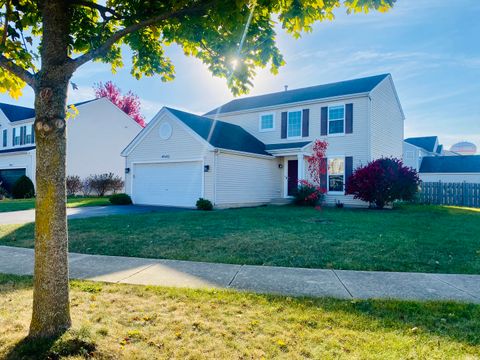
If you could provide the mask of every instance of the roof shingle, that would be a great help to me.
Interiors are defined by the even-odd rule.
[[[435,145],[437,142],[437,136],[429,136],[427,137],[422,137],[408,138],[404,140],[406,142],[418,147],[425,149],[426,151],[433,152],[435,151]]]
[[[422,173],[480,173],[480,155],[473,155],[463,156],[443,156],[425,157],[423,158],[419,172]]]

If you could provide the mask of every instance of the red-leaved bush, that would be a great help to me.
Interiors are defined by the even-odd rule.
[[[354,195],[354,198],[359,199],[374,204],[379,209],[383,208],[386,204],[391,203],[396,200],[412,200],[417,192],[420,182],[417,172],[411,168],[404,166],[400,159],[390,158],[381,158],[367,164],[366,166],[357,168],[347,182],[346,193]]]
[[[312,146],[312,155],[307,158],[308,170],[310,177],[314,184],[323,187],[326,193],[326,184],[322,184],[322,179],[325,175],[327,171],[326,152],[328,145],[327,141],[316,140]]]
[[[94,85],[95,94],[96,98],[106,97],[114,104],[131,117],[140,125],[144,128],[146,125],[145,120],[140,111],[140,101],[139,97],[130,91],[124,95],[122,95],[120,88],[115,85],[112,81],[109,81],[104,84],[101,82]]]
[[[295,204],[305,206],[314,206],[318,204],[323,198],[326,189],[322,189],[320,186],[312,184],[312,183],[306,180],[300,180],[298,188],[295,194]]]

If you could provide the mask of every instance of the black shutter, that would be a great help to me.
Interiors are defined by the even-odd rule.
[[[24,145],[25,141],[25,130],[26,130],[25,126],[21,126],[23,127],[20,127],[20,145]]]
[[[309,135],[309,109],[305,109],[303,110],[302,121],[302,137],[308,137]]]
[[[345,190],[346,190],[348,182],[349,179],[353,172],[353,158],[354,157],[348,156],[346,157],[345,158]]]
[[[282,112],[281,115],[281,138],[283,139],[287,138],[287,112]]]
[[[15,144],[15,138],[16,132],[16,128],[13,128],[12,135],[12,146],[16,145]]]
[[[32,127],[31,134],[32,134],[31,137],[31,143],[34,144],[35,142],[35,129],[34,125],[30,126]]]
[[[328,107],[322,107],[321,110],[321,128],[320,135],[322,136],[326,136],[327,134],[328,116]]]
[[[346,103],[345,126],[345,133],[350,134],[353,132],[353,104],[351,103],[347,104]]]
[[[323,170],[323,174],[321,170],[320,172],[320,186],[322,190],[328,191],[327,182],[327,159],[322,157],[320,165]]]

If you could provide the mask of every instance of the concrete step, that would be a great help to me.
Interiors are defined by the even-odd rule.
[[[292,203],[293,201],[293,199],[291,198],[274,198],[276,199],[272,199],[270,203],[272,205],[287,205]]]

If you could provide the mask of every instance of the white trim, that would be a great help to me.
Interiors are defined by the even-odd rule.
[[[268,132],[275,131],[276,126],[275,121],[276,121],[275,116],[275,112],[267,112],[259,114],[259,132]],[[269,116],[267,115],[272,115],[272,128],[270,128],[262,129],[262,117],[265,116]]]
[[[241,114],[253,112],[264,111],[277,110],[292,106],[296,107],[301,106],[309,105],[326,103],[336,101],[346,100],[368,96],[371,92],[361,92],[363,93],[352,94],[333,97],[309,100],[305,101],[286,103],[276,105],[261,107],[229,112],[216,113],[212,114],[204,114],[203,116],[211,118],[218,116],[228,116]],[[267,94],[271,95],[272,93]]]
[[[327,158],[326,179],[327,195],[345,195],[345,176],[346,178],[345,169],[345,160],[346,156],[344,155],[328,155]],[[329,160],[336,158],[343,158],[344,167],[343,170],[343,191],[330,191],[329,188],[330,181],[329,180],[329,170],[328,172],[329,164]]]
[[[240,155],[243,156],[261,158],[269,159],[273,159],[276,157],[275,156],[252,153],[240,151],[233,150],[221,148],[216,148],[212,150],[214,151],[217,150],[217,153],[228,153],[236,155]]]
[[[296,109],[291,109],[287,111],[287,115],[286,134],[287,137],[285,138],[288,140],[293,140],[302,139],[303,121],[303,109],[294,108]],[[288,136],[289,120],[289,113],[300,112],[300,135],[298,136]]]
[[[147,161],[137,161],[131,162],[131,168],[130,195],[133,201],[135,199],[133,191],[134,175],[134,165],[151,164],[175,163],[194,162],[202,162],[202,176],[201,193],[201,197],[204,198],[205,196],[205,175],[204,171],[205,163],[205,158],[197,158],[195,159],[187,159],[171,160],[157,161],[159,160]]]
[[[343,136],[345,135],[346,119],[346,105],[345,103],[343,104],[331,105],[327,106],[327,137],[334,137]],[[344,113],[343,120],[343,132],[330,134],[330,108],[334,108],[335,107],[343,107],[343,115]],[[338,121],[341,119],[337,119],[335,120],[331,120],[334,121]]]

